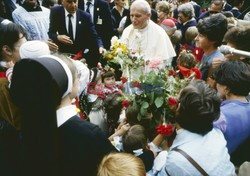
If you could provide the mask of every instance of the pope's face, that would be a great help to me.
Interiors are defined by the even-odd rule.
[[[150,13],[147,14],[146,12],[141,9],[136,7],[132,7],[130,11],[130,16],[132,24],[135,29],[142,29],[146,27],[148,23],[148,21],[150,18]]]
[[[77,11],[78,7],[78,0],[64,0],[62,1],[63,5],[67,11],[71,14],[73,14]]]

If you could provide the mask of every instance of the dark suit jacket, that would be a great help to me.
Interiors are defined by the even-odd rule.
[[[94,3],[94,24],[97,32],[101,38],[103,42],[105,48],[108,49],[110,48],[111,43],[110,39],[111,41],[112,36],[114,36],[114,29],[111,14],[110,7],[108,3],[106,1],[102,0],[95,0]],[[80,9],[84,11],[85,10],[84,6],[85,6],[84,0],[79,0],[78,3],[79,10]],[[102,21],[100,24],[100,21],[101,20]]]
[[[197,24],[196,20],[193,20],[188,22],[184,25],[180,23],[178,23],[176,24],[177,28],[177,29],[181,30],[182,34],[182,42],[180,43],[184,44],[185,42],[185,33],[188,28],[192,26],[197,26]]]
[[[95,49],[95,50],[102,46],[102,42],[96,31],[92,22],[91,21],[91,16],[87,13],[83,11],[79,10],[76,13],[76,34],[74,44],[70,46],[59,43],[58,42],[57,37],[57,33],[60,35],[67,35],[69,36],[67,31],[66,28],[65,15],[65,11],[63,6],[56,6],[51,9],[50,18],[50,25],[48,35],[49,33],[49,37],[59,45],[59,50],[63,52],[67,52],[74,53],[74,54],[82,50],[87,48],[90,49]]]
[[[209,11],[205,11],[207,12],[201,13],[201,14],[197,20],[197,22],[201,19],[203,19],[210,16]]]
[[[236,16],[236,18],[241,15],[240,11],[237,9],[232,9],[231,11],[233,14],[235,18]]]
[[[65,11],[63,6],[56,6],[51,9],[50,18],[50,25],[48,34],[51,39],[56,43],[57,43],[59,47],[59,51],[67,53],[71,53],[75,54],[82,50],[89,49],[89,53],[85,56],[87,62],[90,67],[92,67],[96,66],[96,65],[99,60],[99,47],[103,47],[103,44],[100,38],[97,33],[93,24],[91,21],[91,16],[87,13],[81,10],[77,10],[76,15],[76,33],[74,43],[73,45],[67,45],[60,43],[57,39],[57,35],[65,35],[69,36],[66,28],[65,15]]]
[[[226,4],[224,6],[223,11],[228,11],[232,10],[232,6],[228,3],[226,1]]]
[[[61,176],[89,176],[96,175],[96,171],[97,167],[103,156],[115,150],[112,145],[109,141],[104,135],[98,127],[86,121],[84,121],[77,116],[73,116],[61,126],[59,128],[59,132],[58,134],[59,138],[58,142],[60,147],[61,156],[60,167]]]

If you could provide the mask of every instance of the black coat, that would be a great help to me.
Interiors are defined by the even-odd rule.
[[[60,149],[61,155],[60,153],[61,158],[60,165],[61,176],[89,176],[96,175],[96,170],[98,166],[99,162],[100,162],[104,155],[114,150],[113,146],[98,127],[86,121],[84,121],[77,116],[74,116],[59,127],[59,143]]]

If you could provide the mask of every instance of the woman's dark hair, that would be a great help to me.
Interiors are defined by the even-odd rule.
[[[221,14],[216,14],[214,15],[213,15],[203,19],[204,20],[200,20],[197,26],[198,30],[199,33],[206,36],[207,37],[209,41],[214,41],[214,47],[216,47],[216,48],[221,45],[225,34],[227,31],[227,20],[225,16]]]
[[[216,93],[215,89],[210,88],[208,84],[201,80],[194,80],[186,87],[182,91],[180,95],[179,102],[180,104],[177,112],[176,119],[180,126],[185,129],[189,131],[203,135],[207,133],[212,130],[213,126],[213,121],[219,118],[220,114],[220,100]]]
[[[13,50],[14,48],[15,43],[19,41],[19,39],[23,37],[27,38],[27,34],[25,30],[19,25],[14,23],[10,23],[6,25],[2,24],[0,26],[0,59],[2,56],[1,54],[2,48],[5,44],[6,45],[11,49]],[[22,36],[20,37],[20,33]]]
[[[249,64],[243,62],[239,60],[229,60],[219,65],[213,74],[213,78],[214,77],[216,82],[222,85],[223,85],[227,86],[231,94],[242,96],[246,96],[249,94],[250,90],[250,68]]]
[[[105,78],[112,77],[114,76],[115,78],[115,72],[111,71],[108,71],[102,74],[102,82],[103,82]]]
[[[147,141],[146,132],[144,127],[140,125],[133,125],[128,131],[122,138],[123,148],[124,151],[129,153],[133,153],[133,150],[142,149],[146,147],[147,143]]]

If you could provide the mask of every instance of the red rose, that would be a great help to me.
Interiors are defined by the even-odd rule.
[[[171,135],[173,133],[174,127],[173,125],[167,124],[165,125],[160,125],[156,127],[157,133],[160,134],[167,135]]]
[[[122,106],[126,108],[129,106],[129,101],[128,100],[124,100],[122,103]]]
[[[122,84],[126,83],[127,81],[126,77],[121,77],[120,79],[122,82]]]
[[[177,101],[175,98],[171,97],[168,99],[168,104],[172,106],[176,106],[178,102]]]

